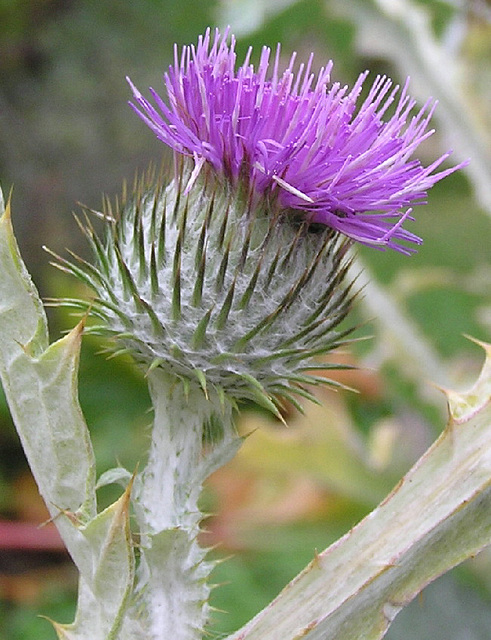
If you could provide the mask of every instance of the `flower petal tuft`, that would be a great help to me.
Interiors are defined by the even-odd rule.
[[[257,71],[250,62],[250,49],[242,66],[236,68],[235,39],[228,29],[222,33],[208,29],[197,44],[183,47],[181,56],[175,47],[175,61],[164,76],[167,103],[152,88],[153,105],[130,83],[134,98],[133,108],[161,141],[178,153],[195,160],[194,180],[206,162],[234,186],[243,180],[254,197],[275,200],[281,208],[299,212],[307,221],[326,225],[361,243],[411,254],[422,239],[401,227],[403,223],[412,219],[408,208],[425,202],[427,190],[437,182],[465,164],[437,171],[450,154],[445,153],[428,167],[412,157],[417,147],[434,132],[428,126],[437,102],[430,100],[418,110],[407,92],[408,82],[401,89],[385,76],[377,76],[363,102],[358,104],[368,72],[361,73],[351,90],[337,83],[330,83],[331,61],[316,75],[311,71],[313,56],[294,71],[296,55],[292,55],[287,68],[280,74],[280,46],[271,64],[271,49],[263,47]],[[390,106],[393,114],[384,119]]]

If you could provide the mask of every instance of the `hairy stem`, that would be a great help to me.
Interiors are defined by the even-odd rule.
[[[228,461],[240,446],[240,439],[235,433],[232,418],[232,407],[228,404],[222,405],[213,397],[206,396],[200,387],[184,384],[159,370],[149,373],[149,386],[155,414],[148,464],[142,474],[135,498],[135,509],[141,532],[141,555],[137,590],[144,614],[148,637],[154,640],[193,640],[201,637],[208,618],[209,575],[214,564],[205,561],[206,551],[199,546],[198,537],[202,515],[198,504],[203,482],[214,469]]]

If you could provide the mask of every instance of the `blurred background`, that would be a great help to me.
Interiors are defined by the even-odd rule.
[[[288,431],[252,407],[244,407],[239,428],[247,433],[260,426],[232,463],[212,476],[204,498],[204,509],[211,512],[203,542],[217,546],[216,557],[230,557],[216,569],[212,604],[217,608],[209,630],[213,637],[233,631],[268,603],[314,555],[352,527],[381,500],[446,425],[444,396],[431,384],[463,389],[476,378],[484,356],[481,349],[463,335],[491,341],[491,3],[486,0],[113,0],[0,0],[0,182],[5,194],[12,191],[13,220],[21,252],[42,296],[73,295],[75,284],[51,267],[43,245],[62,255],[68,247],[82,255],[87,253],[72,214],[80,202],[98,210],[103,194],[113,197],[152,161],[159,165],[166,151],[128,106],[127,74],[145,94],[148,85],[161,90],[161,75],[171,60],[173,44],[193,43],[207,26],[230,24],[238,39],[238,60],[252,44],[257,62],[261,46],[281,42],[285,58],[295,49],[301,59],[315,50],[317,69],[331,58],[336,62],[332,78],[351,85],[362,70],[388,74],[399,84],[411,75],[411,93],[422,103],[431,95],[440,101],[434,122],[437,132],[421,151],[425,164],[452,147],[452,163],[471,157],[469,168],[435,186],[427,206],[419,208],[410,229],[425,239],[420,251],[410,258],[360,247],[356,268],[368,282],[350,321],[364,325],[356,336],[371,336],[335,357],[360,367],[357,372],[338,374],[338,379],[358,392],[321,392],[322,407],[307,406],[305,417],[290,412]],[[37,527],[47,519],[3,399],[0,404],[0,640],[54,640],[55,633],[40,613],[64,623],[73,620],[77,578],[52,525]],[[99,473],[119,463],[132,470],[145,455],[150,404],[144,382],[132,363],[99,355],[101,344],[85,339],[80,372],[80,399],[93,436]],[[486,552],[431,585],[396,620],[388,634],[389,640],[488,640],[491,636],[491,553]],[[48,310],[53,340],[76,321],[59,311]],[[106,487],[100,494],[101,507],[118,494]]]

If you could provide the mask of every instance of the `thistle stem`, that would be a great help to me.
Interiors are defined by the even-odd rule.
[[[228,461],[238,449],[241,440],[234,431],[231,405],[220,406],[217,399],[206,397],[200,386],[186,385],[158,369],[149,374],[149,387],[155,414],[148,464],[143,472],[135,497],[135,510],[141,533],[141,558],[137,591],[144,609],[145,625],[152,640],[193,640],[201,638],[209,613],[208,599],[210,591],[208,578],[214,563],[205,561],[206,551],[199,546],[198,537],[202,516],[198,503],[204,481],[211,472]]]

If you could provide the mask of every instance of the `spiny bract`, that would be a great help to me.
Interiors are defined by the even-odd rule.
[[[338,346],[349,331],[340,334],[336,328],[351,307],[350,287],[345,285],[347,243],[326,227],[309,225],[292,211],[269,207],[266,200],[262,207],[249,206],[248,199],[221,182],[209,171],[204,170],[186,196],[182,187],[190,176],[185,166],[178,176],[166,186],[163,178],[141,179],[132,197],[125,199],[114,212],[109,206],[104,213],[107,228],[103,240],[96,234],[88,216],[83,227],[96,257],[95,267],[81,260],[57,262],[61,267],[83,280],[97,294],[93,301],[65,300],[65,304],[90,310],[101,321],[88,330],[115,337],[117,349],[130,351],[145,367],[161,367],[185,382],[198,383],[206,394],[212,389],[235,399],[252,399],[273,410],[280,395],[297,404],[292,394],[311,396],[307,386],[327,379],[311,374],[312,369],[330,368],[329,364],[312,362],[312,358]]]

